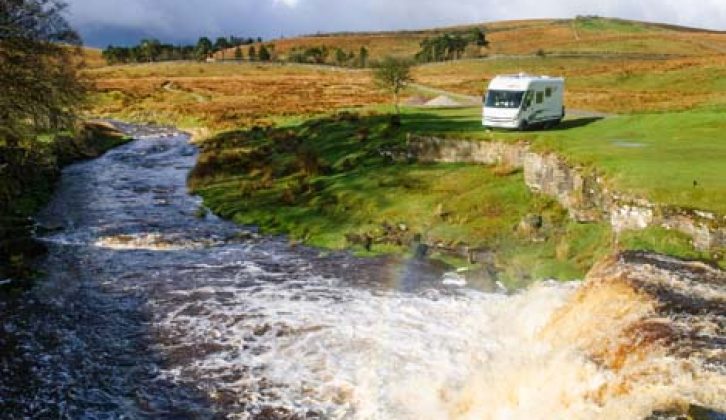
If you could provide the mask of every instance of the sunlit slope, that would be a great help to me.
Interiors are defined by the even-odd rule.
[[[566,107],[617,113],[641,112],[689,109],[698,106],[726,104],[726,54],[714,55],[658,59],[610,57],[512,57],[490,60],[465,60],[441,63],[435,63],[417,67],[414,71],[416,81],[422,84],[463,94],[481,96],[490,79],[497,75],[523,72],[566,77]]]
[[[112,117],[135,121],[154,121],[186,127],[203,127],[213,130],[237,128],[258,124],[268,125],[276,119],[290,117],[300,118],[341,108],[358,107],[385,102],[389,98],[376,89],[369,72],[295,65],[269,65],[178,62],[104,67],[87,71],[87,75],[94,83],[95,89],[91,106],[93,115]]]
[[[423,39],[445,33],[464,32],[473,28],[482,28],[487,34],[491,46],[469,54],[508,55],[530,55],[541,51],[552,54],[596,54],[663,55],[708,55],[726,52],[726,33],[671,25],[607,18],[590,17],[573,19],[546,19],[507,21],[415,31],[325,34],[272,40],[265,44],[275,44],[276,53],[284,57],[291,49],[318,46],[325,46],[331,49],[341,48],[346,51],[358,52],[362,46],[369,50],[371,59],[378,59],[387,55],[402,56],[413,56],[419,49],[419,44]],[[233,49],[225,52],[225,58],[233,58]],[[243,50],[246,57],[248,52],[246,46]]]
[[[84,47],[82,51],[83,51],[83,57],[85,65],[90,68],[95,68],[102,67],[107,65],[106,60],[102,56],[102,51],[96,48]]]

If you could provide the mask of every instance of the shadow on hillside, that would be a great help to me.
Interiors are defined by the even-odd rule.
[[[445,115],[441,115],[434,112],[420,112],[422,113],[408,114],[403,116],[403,126],[404,130],[411,131],[418,134],[455,132],[459,133],[480,132],[485,132],[480,115],[473,115],[462,112],[452,112]]]
[[[449,133],[483,133],[489,131],[482,126],[480,115],[463,112],[451,112],[446,115],[442,115],[434,113],[420,113],[405,115],[403,119],[405,129],[419,134],[432,133],[437,133],[442,134]],[[563,131],[583,127],[603,119],[603,117],[597,116],[588,116],[578,118],[566,119],[556,126],[548,129],[540,127],[533,127],[527,132],[550,131]],[[517,133],[517,130],[499,129],[495,129],[495,131],[505,133]]]

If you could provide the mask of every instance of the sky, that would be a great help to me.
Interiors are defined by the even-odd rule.
[[[143,37],[153,37],[170,43],[191,43],[203,35],[214,38],[221,36],[261,37],[269,39],[322,32],[415,29],[512,19],[541,18],[571,18],[577,15],[596,15],[668,23],[726,31],[726,0],[65,0],[69,5],[67,18],[81,34],[87,45],[99,47],[134,44]]]

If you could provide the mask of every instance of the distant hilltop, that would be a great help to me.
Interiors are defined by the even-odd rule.
[[[423,40],[445,35],[467,34],[479,28],[486,36],[489,46],[470,45],[463,54],[463,58],[476,58],[501,55],[597,55],[688,56],[726,53],[726,31],[717,31],[660,23],[655,23],[594,16],[579,16],[573,19],[541,19],[504,21],[421,30],[386,31],[380,32],[343,32],[311,35],[271,40],[244,47],[242,52],[246,57],[251,47],[258,51],[261,45],[274,46],[275,53],[284,58],[295,51],[311,48],[327,48],[332,56],[338,50],[355,54],[365,47],[372,61],[386,56],[413,57],[420,51]],[[234,56],[234,50],[224,51],[224,57],[228,59]],[[213,58],[222,59],[223,53],[218,51]]]

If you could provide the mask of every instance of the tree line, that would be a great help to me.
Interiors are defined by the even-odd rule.
[[[244,38],[232,36],[228,37],[219,37],[213,42],[209,37],[203,36],[193,45],[175,45],[161,42],[157,39],[143,39],[137,45],[126,47],[110,45],[101,53],[109,64],[118,64],[184,60],[205,60],[213,54],[220,52],[224,55],[226,50],[235,47],[235,57],[238,50],[241,54],[241,46],[262,42],[262,38]]]
[[[290,50],[287,55],[287,61],[297,63],[320,64],[332,64],[343,67],[357,67],[364,68],[369,65],[369,51],[364,45],[356,52],[352,50],[345,50],[341,48],[330,48],[326,46],[318,46],[304,47],[296,47]]]
[[[469,46],[474,45],[477,47],[487,47],[489,44],[484,31],[480,28],[474,28],[465,32],[446,33],[432,38],[426,38],[420,44],[420,50],[415,56],[416,60],[420,62],[435,62],[461,59]]]
[[[221,60],[254,61],[281,61],[273,43],[264,44],[261,38],[241,38],[233,37],[219,37],[213,42],[209,37],[201,37],[195,45],[175,45],[163,43],[156,39],[143,39],[136,46],[126,47],[108,46],[102,54],[109,64],[141,63],[148,62],[186,60],[196,60],[203,61],[221,52]],[[473,28],[466,31],[451,32],[424,39],[420,44],[420,51],[414,55],[417,62],[434,62],[461,59],[469,46],[486,47],[490,44],[482,28]],[[296,63],[321,64],[364,68],[378,64],[369,62],[369,50],[363,45],[357,51],[325,46],[298,46],[288,51],[284,61]],[[227,55],[232,48],[232,54]]]

